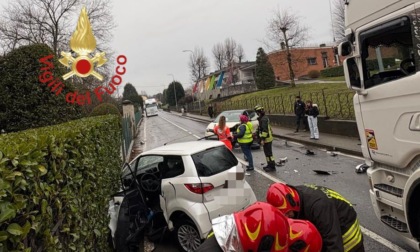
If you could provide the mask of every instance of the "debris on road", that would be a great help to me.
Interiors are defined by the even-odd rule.
[[[315,155],[315,153],[313,151],[309,150],[307,150],[305,155]]]
[[[337,174],[337,172],[335,171],[329,171],[317,170],[313,170],[316,174],[321,175],[330,175]]]
[[[360,164],[356,166],[355,171],[357,173],[365,173],[369,167],[367,164],[363,163],[364,164]]]
[[[334,157],[338,155],[336,152],[331,151],[327,151],[327,154],[329,154]]]

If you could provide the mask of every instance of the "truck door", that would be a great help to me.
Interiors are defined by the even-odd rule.
[[[368,150],[372,160],[381,163],[397,167],[405,167],[420,150],[420,73],[420,59],[419,55],[420,41],[412,36],[412,28],[409,16],[404,16],[361,32],[359,39],[364,82],[364,90],[356,98],[355,110],[360,112],[356,114],[363,123]]]

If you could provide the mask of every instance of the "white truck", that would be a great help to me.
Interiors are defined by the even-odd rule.
[[[370,187],[370,196],[376,216],[410,246],[419,251],[420,231],[420,71],[420,42],[420,1],[410,0],[345,0],[346,4],[345,14],[346,36],[346,41],[340,44],[339,49],[340,56],[348,56],[344,62],[344,69],[347,85],[356,92],[353,101],[358,129],[362,143],[362,150],[365,161],[370,167],[367,171]]]
[[[145,100],[145,107],[146,115],[147,117],[152,116],[157,116],[158,114],[158,108],[157,104],[156,99],[152,98],[153,99],[149,99]]]

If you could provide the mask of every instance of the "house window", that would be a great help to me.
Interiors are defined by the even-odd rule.
[[[307,58],[308,65],[316,65],[317,64],[316,59],[316,57],[310,57],[312,58]]]

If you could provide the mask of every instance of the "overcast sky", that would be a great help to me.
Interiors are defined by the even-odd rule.
[[[211,64],[210,71],[214,71],[215,67],[211,53],[213,45],[230,37],[243,46],[245,53],[245,60],[254,61],[258,47],[263,46],[261,41],[265,38],[268,21],[276,9],[288,9],[296,12],[302,17],[302,21],[310,28],[310,44],[318,44],[332,41],[332,33],[329,0],[316,1],[306,0],[168,0],[130,0],[118,1],[114,0],[113,5],[114,19],[117,25],[114,34],[112,45],[117,55],[123,54],[128,57],[127,72],[123,77],[124,83],[129,82],[135,86],[138,92],[146,91],[149,96],[163,91],[173,79],[169,74],[173,74],[176,80],[181,82],[186,90],[192,85],[188,67],[190,53],[182,52],[184,50],[194,50],[195,46],[202,47]]]

